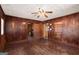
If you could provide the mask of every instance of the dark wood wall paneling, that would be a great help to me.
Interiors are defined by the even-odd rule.
[[[6,40],[5,39],[5,35],[1,35],[1,19],[2,17],[5,21],[5,15],[1,7],[1,4],[0,6],[0,51],[3,51],[5,47]]]
[[[62,17],[56,18],[57,19],[52,19],[48,21],[45,22],[48,23],[46,22],[51,23],[54,30],[52,30],[49,32],[49,36],[50,40],[54,40],[55,41],[64,43],[78,46],[79,44],[79,13],[76,13],[74,14]]]
[[[70,44],[79,46],[77,45],[79,45],[79,13],[76,13],[74,14],[62,17],[56,18],[57,19],[52,19],[48,21],[45,21],[44,23],[50,23],[52,24],[53,30],[49,31],[49,35],[47,36],[49,36],[49,40],[55,41],[58,42]],[[6,18],[5,23],[5,31],[6,39],[10,42],[15,41],[26,40],[24,39],[28,40],[28,23],[33,23],[33,27],[34,37],[33,35],[32,39],[39,39],[43,37],[43,23],[44,22],[32,20],[30,20],[22,18],[10,16],[6,15],[5,18]],[[4,16],[2,15],[4,15],[2,11],[1,10],[3,9],[0,8],[0,18]],[[1,39],[0,41],[1,43]]]
[[[79,33],[79,29],[78,31],[79,27],[79,13],[76,13],[74,14],[62,17],[56,18],[57,19],[52,19],[48,21],[45,21],[45,23],[51,23],[53,28],[55,28],[53,30],[49,31],[49,39],[56,40],[61,42],[77,44],[78,46],[79,42],[79,35],[78,37]],[[10,41],[20,40],[21,38],[21,40],[29,38],[28,37],[28,33],[27,35],[28,32],[28,28],[27,30],[28,23],[33,23],[34,34],[34,38],[37,39],[44,37],[43,36],[43,23],[39,21],[36,21],[32,20],[34,21],[31,20],[19,18],[10,16],[6,16],[6,27],[5,25],[6,29],[5,28],[7,39]],[[22,25],[23,22],[27,23],[24,25]]]
[[[34,34],[32,38],[32,41],[34,39],[38,39],[42,38],[43,34],[42,33],[43,28],[42,30],[42,22],[40,21],[33,20],[21,18],[17,17],[11,16],[6,15],[6,18],[5,23],[6,21],[5,30],[6,38],[9,42],[16,41],[25,40],[29,40],[28,37],[29,39],[28,30],[28,24],[31,23],[33,24],[33,34]]]

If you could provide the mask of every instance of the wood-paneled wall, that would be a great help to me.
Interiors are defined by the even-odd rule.
[[[52,40],[54,40],[65,43],[75,45],[79,45],[79,13],[75,13],[75,14],[70,15],[58,18],[50,20],[51,21],[47,21],[47,22],[52,24],[52,28],[55,30],[51,30],[49,34],[49,38]]]
[[[28,35],[29,37],[28,32],[28,24],[31,23],[33,24],[33,34],[34,34],[32,38],[33,40],[33,38],[36,39],[38,38],[39,40],[42,36],[42,29],[43,31],[42,26],[42,22],[33,20],[30,20],[22,18],[11,16],[6,16],[6,22],[5,20],[6,24],[5,27],[6,39],[11,42],[11,41],[15,41],[19,40],[17,41],[24,40],[28,40]]]
[[[74,13],[76,14],[72,14],[67,16],[61,17],[54,19],[48,20],[50,21],[45,21],[44,24],[47,23],[48,23],[52,24],[52,28],[54,28],[48,32],[48,39],[54,41],[65,43],[75,45],[77,45],[78,47],[79,43],[79,13]],[[5,18],[5,37],[6,35],[5,39],[6,38],[8,42],[17,41],[24,40],[28,40],[29,39],[28,36],[29,38],[28,33],[28,25],[29,23],[33,23],[33,30],[34,36],[32,37],[33,41],[34,39],[38,39],[43,38],[44,34],[43,36],[44,29],[43,22],[34,20],[26,19],[18,17],[17,17],[6,15]],[[1,8],[0,9],[0,19],[1,17],[4,18],[4,14]],[[0,40],[2,38],[3,39],[3,37],[1,37],[1,34],[0,36]],[[1,28],[0,26],[0,30],[1,32]],[[1,40],[0,41],[2,44]],[[1,46],[0,48],[1,50]]]
[[[4,21],[5,18],[5,15],[1,7],[1,4],[0,6],[0,51],[4,51],[6,40],[5,39],[5,35],[1,35],[1,19],[2,17]]]
[[[56,40],[62,42],[74,44],[78,45],[79,43],[79,35],[78,37],[79,33],[79,13],[75,13],[75,14],[70,15],[58,18],[47,21],[44,23],[51,23],[52,25],[53,30],[49,31],[49,35],[47,36],[49,36],[49,40]],[[43,38],[43,29],[44,31],[43,27],[43,23],[39,21],[36,21],[32,20],[34,21],[31,20],[19,18],[18,17],[6,16],[6,26],[5,24],[6,29],[5,27],[6,38],[8,41],[12,41],[21,40],[28,39],[28,23],[33,23],[33,28],[34,36],[33,37],[34,39],[38,39]]]

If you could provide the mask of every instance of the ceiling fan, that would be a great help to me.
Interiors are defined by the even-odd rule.
[[[51,11],[46,11],[40,8],[39,8],[37,12],[33,12],[32,14],[33,14],[38,17],[37,18],[41,17],[39,16],[43,16],[47,18],[48,18],[48,14],[54,13]]]

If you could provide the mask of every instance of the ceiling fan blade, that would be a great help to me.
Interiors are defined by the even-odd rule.
[[[46,13],[54,13],[51,11],[46,11]]]
[[[44,12],[43,8],[42,11],[43,12]]]
[[[48,15],[46,14],[43,15],[47,18],[48,18]]]
[[[39,18],[41,16],[39,15],[36,17]]]
[[[39,8],[39,13],[41,10],[41,8]]]
[[[37,14],[34,14],[34,16],[37,16]]]
[[[40,7],[39,10],[41,9]]]
[[[35,13],[31,13],[34,14],[38,14],[38,12],[33,12]]]

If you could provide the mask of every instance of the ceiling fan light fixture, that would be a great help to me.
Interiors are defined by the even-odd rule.
[[[36,14],[37,16],[38,19],[41,15],[42,16],[46,18],[48,18],[48,14],[50,13],[54,13],[51,11],[46,11],[40,8],[39,8],[37,12],[33,12],[32,14]]]

